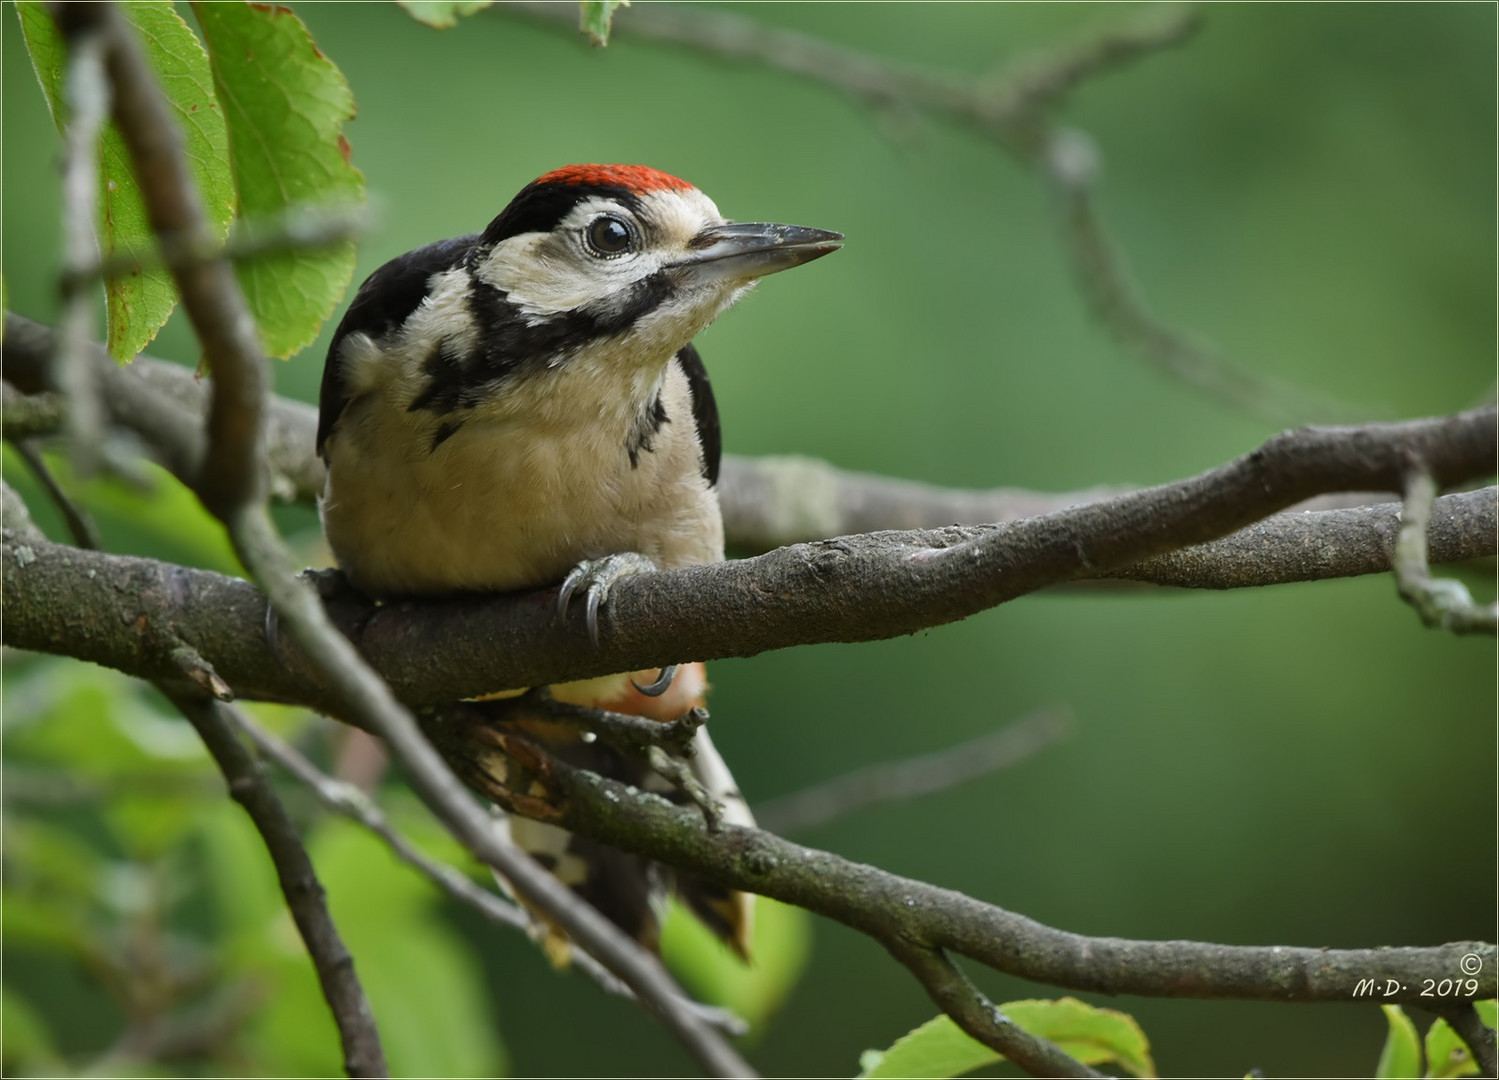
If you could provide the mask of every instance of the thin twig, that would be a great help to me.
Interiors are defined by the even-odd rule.
[[[312,960],[339,1031],[347,1073],[356,1078],[389,1076],[373,1015],[358,979],[353,962],[327,909],[325,894],[294,825],[259,765],[236,737],[226,706],[200,695],[163,685],[162,690],[195,727],[223,774],[231,796],[244,808],[261,835],[275,867],[283,895]]]
[[[1401,523],[1395,547],[1394,568],[1399,593],[1416,611],[1427,626],[1450,630],[1457,634],[1478,633],[1494,635],[1499,624],[1499,602],[1483,606],[1474,601],[1466,586],[1454,579],[1433,577],[1429,571],[1427,532],[1438,488],[1435,480],[1422,468],[1412,468],[1407,478]]]
[[[49,468],[35,439],[28,438],[12,442],[15,449],[61,513],[75,544],[82,549],[97,550],[102,546],[97,528],[90,515],[73,501],[60,485]]]
[[[1001,1054],[1009,1061],[1034,1076],[1098,1078],[1104,1075],[1076,1060],[1047,1039],[1029,1033],[1012,1021],[971,982],[941,950],[896,938],[884,942],[891,954],[912,972],[938,1006],[973,1038]]]
[[[225,714],[248,736],[260,752],[305,784],[327,808],[364,827],[382,840],[397,857],[427,877],[451,898],[476,910],[490,922],[510,930],[530,931],[531,919],[522,909],[500,898],[450,866],[433,859],[406,839],[391,823],[375,801],[356,786],[327,775],[291,745],[265,729],[241,710],[229,709]],[[636,1001],[635,994],[585,951],[576,949],[571,960],[583,973],[607,992]],[[705,1018],[730,1034],[743,1034],[747,1026],[733,1014],[684,999],[684,1007],[701,1009]]]
[[[317,251],[354,239],[369,228],[371,214],[367,206],[319,206],[298,204],[268,218],[237,222],[234,234],[223,242],[206,242],[202,236],[165,243],[151,251],[118,255],[73,269],[63,279],[75,289],[98,280],[110,280],[146,271],[187,269],[197,263],[220,259],[239,263],[272,254]]]
[[[966,742],[928,754],[866,767],[754,807],[754,818],[765,831],[781,834],[811,829],[886,802],[906,801],[953,788],[1018,764],[1060,739],[1072,725],[1070,711],[1053,707]]]

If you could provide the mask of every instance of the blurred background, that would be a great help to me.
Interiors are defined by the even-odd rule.
[[[1495,645],[1425,630],[1385,576],[1230,593],[1040,594],[910,639],[792,650],[712,665],[714,737],[753,803],[859,767],[947,747],[1053,704],[1076,716],[1069,736],[1020,766],[949,792],[848,817],[793,839],[994,902],[1055,926],[1089,934],[1296,945],[1430,944],[1495,935]],[[606,51],[564,28],[492,11],[439,33],[390,5],[307,4],[295,9],[351,82],[360,113],[345,130],[381,215],[361,244],[357,280],[400,251],[482,227],[533,176],[574,161],[647,163],[696,182],[728,216],[843,230],[845,251],[761,288],[701,337],[732,454],[808,454],[844,467],[956,486],[1012,485],[1049,490],[1171,481],[1251,449],[1274,431],[1152,370],[1115,345],[1089,317],[1058,239],[1054,207],[1034,175],[974,135],[937,118],[875,111],[832,90],[754,66],[631,39],[627,9]],[[1100,205],[1155,310],[1252,368],[1382,419],[1454,412],[1492,395],[1495,349],[1495,9],[1488,5],[1206,5],[1194,39],[1081,86],[1060,117],[1094,136],[1103,157]],[[5,669],[5,1072],[337,1074],[337,1045],[259,847],[184,722],[129,680],[71,662],[7,653]],[[693,1066],[659,1026],[578,976],[558,975],[520,935],[491,930],[289,788],[401,1073],[673,1076]],[[767,957],[747,988],[711,971],[700,978],[758,1019],[746,1053],[768,1075],[853,1075],[862,1049],[885,1046],[936,1009],[880,947],[836,924],[782,912],[768,918]],[[1138,1017],[1164,1074],[1368,1075],[1385,1026],[1373,1004],[1287,1005],[1093,998]],[[975,76],[1126,16],[1119,5],[755,4],[720,9],[902,61]],[[10,308],[46,322],[56,317],[58,143],[11,11],[3,12],[4,272]],[[233,571],[232,556],[190,497],[166,479],[150,497],[103,480],[74,488],[99,519],[108,547]],[[327,334],[275,372],[280,393],[315,401]],[[260,717],[328,761],[339,735],[301,712],[263,709]],[[382,794],[406,828],[457,859],[391,779]],[[189,365],[198,357],[177,316],[149,351]],[[1062,993],[973,969],[995,1001]],[[66,535],[10,456],[5,471],[54,538]],[[315,514],[291,507],[281,521],[315,559]],[[1490,597],[1492,565],[1466,577]]]

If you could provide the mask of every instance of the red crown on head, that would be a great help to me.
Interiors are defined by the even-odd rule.
[[[558,184],[585,186],[618,187],[637,194],[663,190],[691,190],[695,185],[647,166],[628,165],[575,164],[556,169],[538,178],[535,183],[539,185]]]

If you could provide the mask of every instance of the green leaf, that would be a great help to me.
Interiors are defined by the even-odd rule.
[[[398,0],[400,6],[416,19],[429,26],[440,29],[447,29],[455,25],[460,17],[469,15],[491,6],[494,0]]]
[[[1414,1024],[1398,1005],[1381,1005],[1389,1026],[1389,1031],[1377,1063],[1374,1075],[1382,1080],[1389,1078],[1418,1078],[1422,1075],[1421,1064],[1421,1041]]]
[[[612,26],[612,20],[615,10],[629,5],[630,0],[582,0],[580,7],[580,29],[588,35],[592,44],[600,47],[607,46]]]
[[[0,992],[0,1029],[4,1032],[3,1055],[3,1072],[8,1076],[34,1073],[60,1075],[65,1071],[65,1065],[57,1050],[52,1034],[40,1012],[10,987],[6,986]]]
[[[343,208],[364,201],[364,176],[348,162],[349,148],[341,129],[356,110],[346,78],[314,43],[304,24],[288,9],[279,5],[199,2],[192,5],[208,46],[214,82],[228,123],[229,146],[241,217],[246,223],[283,217],[294,207]],[[290,251],[244,260],[236,269],[268,355],[287,357],[311,342],[345,293],[355,266],[355,246],[351,239],[319,251]]]
[[[218,240],[225,238],[235,205],[225,119],[214,96],[208,59],[196,37],[167,0],[138,0],[120,7],[135,30],[181,128],[190,170],[200,190],[213,235]],[[155,242],[122,136],[112,122],[105,125],[100,141],[100,197],[98,232],[103,257],[143,257],[155,250]],[[154,338],[174,308],[178,297],[167,270],[142,271],[111,280],[106,287],[107,346],[117,360],[128,361]],[[43,3],[27,0],[17,5],[24,38],[58,130],[65,129],[69,113],[63,91],[65,48]]]
[[[664,961],[700,999],[730,1010],[756,1028],[778,1009],[804,970],[811,951],[811,918],[804,910],[756,896],[754,942],[751,962],[747,965],[683,907],[673,900],[664,922],[661,942]]]
[[[1154,1077],[1155,1069],[1145,1035],[1134,1018],[1123,1012],[1095,1007],[1071,997],[1054,1000],[1019,1000],[999,1006],[1012,1021],[1031,1034],[1048,1039],[1085,1065],[1116,1063],[1133,1076]],[[879,1078],[898,1077],[942,1078],[958,1076],[983,1066],[1005,1060],[1001,1055],[964,1033],[949,1016],[941,1015],[911,1031],[883,1052],[872,1050],[860,1055],[861,1077]]]
[[[472,948],[440,919],[437,889],[400,861],[383,844],[361,828],[339,818],[327,819],[309,844],[335,920],[349,948],[379,1024],[392,1075],[435,1076],[498,1076],[507,1071],[506,1056],[495,1031],[490,1000]]]
[[[1479,1073],[1478,1065],[1473,1061],[1470,1050],[1445,1019],[1439,1018],[1429,1028],[1424,1041],[1428,1077],[1438,1079],[1475,1075]],[[1495,1000],[1473,1002],[1482,1019],[1489,1027],[1494,1025]]]

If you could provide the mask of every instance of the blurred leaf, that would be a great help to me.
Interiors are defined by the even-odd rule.
[[[630,0],[582,0],[580,7],[580,29],[588,35],[592,44],[602,47],[607,46],[612,27],[612,20],[615,10],[629,5]]]
[[[496,1034],[489,996],[471,950],[440,918],[436,889],[399,861],[373,835],[341,819],[329,818],[322,825],[310,845],[336,921],[354,958],[379,1024],[392,1075],[465,1076],[498,1076],[509,1070],[505,1054]]]
[[[0,1029],[3,1033],[3,1070],[6,1077],[28,1074],[61,1074],[64,1070],[64,1064],[57,1050],[51,1033],[40,1013],[8,985],[0,990]]]
[[[811,918],[805,910],[755,896],[755,932],[751,962],[746,964],[682,906],[673,899],[662,928],[662,954],[666,964],[700,1000],[727,1008],[757,1028],[775,1012],[793,988],[810,958]]]
[[[400,6],[416,19],[429,26],[440,29],[446,29],[456,25],[459,18],[490,7],[494,0],[398,0]]]
[[[1433,1078],[1450,1078],[1477,1074],[1479,1070],[1466,1045],[1457,1035],[1445,1019],[1439,1018],[1429,1028],[1424,1041],[1427,1069],[1426,1076]]]
[[[1433,1078],[1448,1078],[1479,1074],[1478,1065],[1473,1061],[1470,1050],[1445,1019],[1439,1017],[1429,1028],[1424,1041],[1427,1076]],[[1494,1027],[1496,1001],[1489,1000],[1473,1002],[1484,1024]]]
[[[341,127],[356,112],[352,92],[342,73],[316,46],[304,24],[287,8],[276,4],[194,3],[193,7],[208,46],[214,83],[224,104],[240,218],[251,221],[280,216],[294,206],[345,206],[363,201],[364,177],[348,163],[349,148]],[[267,354],[285,358],[310,343],[342,297],[353,275],[355,251],[352,239],[318,252],[293,251],[242,261],[236,269]]]
[[[1115,1010],[1098,1008],[1070,997],[1054,1000],[1019,1000],[1000,1005],[1001,1010],[1022,1029],[1056,1043],[1063,1050],[1086,1065],[1115,1062],[1133,1076],[1153,1077],[1156,1073],[1146,1037],[1132,1016]],[[934,1078],[958,1076],[1005,1058],[964,1033],[949,1016],[941,1015],[909,1032],[884,1052],[872,1050],[860,1055],[861,1077],[911,1077]]]
[[[67,494],[92,514],[104,535],[106,549],[123,554],[147,553],[160,558],[234,575],[244,574],[221,523],[208,514],[190,490],[165,469],[143,459],[137,464],[150,483],[147,490],[141,491],[114,477],[102,475],[80,482],[73,474],[66,455],[48,451],[42,456]],[[46,497],[12,447],[5,445],[3,455],[6,482],[16,488],[35,510],[46,509]]]
[[[208,59],[196,37],[167,0],[137,0],[120,8],[134,27],[171,108],[179,120],[189,167],[202,195],[204,209],[215,239],[224,239],[235,204],[229,164],[229,143],[223,116],[213,95]],[[155,242],[122,137],[112,122],[105,125],[100,142],[100,204],[98,232],[103,257],[145,257],[155,250]],[[153,339],[175,307],[177,295],[167,270],[139,271],[106,283],[107,343],[110,353],[121,362],[129,360]],[[65,129],[69,113],[63,95],[65,48],[44,5],[36,0],[18,3],[18,12],[30,55],[58,130]]]
[[[1398,1005],[1381,1005],[1389,1026],[1389,1031],[1377,1063],[1374,1075],[1382,1080],[1390,1078],[1417,1078],[1421,1076],[1421,1041],[1414,1024]]]

